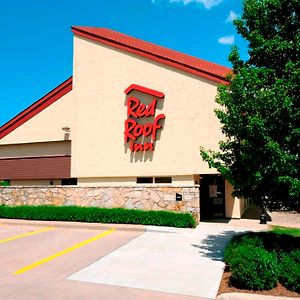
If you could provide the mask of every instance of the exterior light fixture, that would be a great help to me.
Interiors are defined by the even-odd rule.
[[[65,133],[69,133],[70,131],[70,127],[66,126],[62,127],[62,129]]]

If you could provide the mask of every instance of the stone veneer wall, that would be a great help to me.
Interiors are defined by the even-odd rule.
[[[82,206],[105,207],[109,208],[120,207],[131,209],[154,210],[166,210],[182,212],[189,212],[193,214],[197,221],[199,221],[200,212],[199,203],[199,187],[171,186],[154,186],[128,186],[126,187],[122,186],[92,187],[70,186],[20,186],[0,187],[0,204],[13,206],[22,205],[53,205],[62,206],[75,205]],[[182,194],[182,201],[176,201],[176,193]]]

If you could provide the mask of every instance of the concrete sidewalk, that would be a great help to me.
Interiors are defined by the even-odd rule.
[[[223,250],[227,242],[234,234],[247,231],[247,229],[226,224],[208,223],[202,223],[195,229],[181,229],[158,227],[151,226],[146,228],[146,233],[140,236],[113,252],[78,272],[68,277],[68,279],[87,282],[127,287],[171,293],[189,296],[204,297],[212,299],[216,297],[221,278],[223,273],[224,265],[222,261],[222,256]]]

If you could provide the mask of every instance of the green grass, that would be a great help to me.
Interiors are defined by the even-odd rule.
[[[166,226],[183,228],[192,227],[196,227],[196,222],[192,215],[188,213],[181,213],[166,211],[148,211],[118,208],[106,208],[90,207],[68,206],[14,206],[16,207],[2,205],[0,208],[0,218],[36,220],[59,221],[87,222],[102,223],[129,224],[138,224],[147,225]]]
[[[284,234],[289,235],[295,237],[300,237],[300,229],[296,228],[285,227],[281,226],[272,226],[272,227],[271,231],[276,234]]]

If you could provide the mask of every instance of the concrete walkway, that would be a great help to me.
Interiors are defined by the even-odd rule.
[[[247,231],[246,228],[226,224],[206,223],[201,223],[196,229],[179,229],[159,227],[147,227],[146,233],[140,236],[113,252],[85,268],[68,277],[68,279],[87,282],[157,291],[184,295],[189,296],[204,297],[212,299],[216,297],[224,267],[222,260],[222,255],[224,247],[229,239],[235,234]]]

